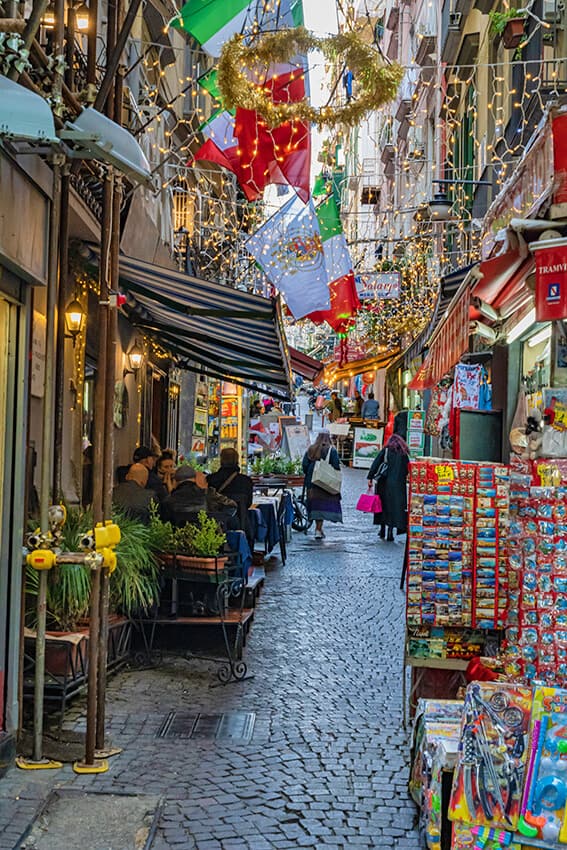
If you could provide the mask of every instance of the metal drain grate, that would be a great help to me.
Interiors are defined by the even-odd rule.
[[[253,734],[256,717],[254,713],[238,712],[219,714],[190,714],[171,711],[158,731],[157,737],[164,738],[210,740],[238,742],[245,743],[250,741]]]

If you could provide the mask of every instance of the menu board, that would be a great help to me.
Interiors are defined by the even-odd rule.
[[[287,425],[284,429],[285,438],[283,442],[283,449],[288,456],[293,460],[298,459],[302,459],[310,444],[309,432],[306,425],[297,424],[295,425]]]
[[[374,460],[382,449],[383,429],[355,428],[354,433],[353,456],[353,467],[360,468],[370,468]]]

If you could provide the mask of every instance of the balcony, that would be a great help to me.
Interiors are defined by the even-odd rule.
[[[436,51],[436,35],[430,34],[419,34],[419,44],[416,53],[416,63],[421,66],[427,65],[431,64],[431,55]]]
[[[441,61],[451,64],[455,64],[462,35],[463,16],[461,12],[454,11],[451,7],[454,0],[444,0],[442,11],[441,55]]]

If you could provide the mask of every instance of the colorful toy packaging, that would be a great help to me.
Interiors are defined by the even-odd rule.
[[[463,823],[514,832],[519,822],[531,703],[531,690],[525,687],[494,682],[473,682],[467,689],[463,713],[458,763],[455,771],[448,818]]]
[[[453,827],[453,832],[451,850],[526,850],[521,844],[513,840],[513,834],[504,830],[499,830],[491,828],[475,826],[471,826],[455,823]]]
[[[567,691],[541,686],[535,690],[531,721],[530,740],[524,790],[518,827],[518,832],[527,838],[543,841],[546,845],[567,844]]]

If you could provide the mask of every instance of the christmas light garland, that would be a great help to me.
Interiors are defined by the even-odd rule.
[[[346,32],[323,38],[313,36],[303,26],[260,35],[254,45],[248,46],[241,35],[235,35],[224,45],[219,62],[217,79],[226,109],[242,108],[257,111],[272,128],[292,119],[315,124],[319,127],[355,126],[371,111],[394,99],[405,71],[397,64],[385,65],[376,49],[363,41],[355,32]],[[292,102],[273,102],[270,87],[250,80],[247,72],[279,63],[289,63],[298,54],[303,54],[318,49],[329,62],[342,61],[353,74],[356,82],[356,97],[343,105],[315,107],[306,99]],[[297,75],[303,74],[303,70],[298,68]]]

